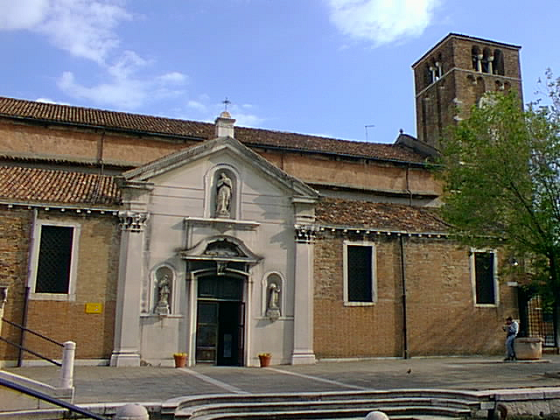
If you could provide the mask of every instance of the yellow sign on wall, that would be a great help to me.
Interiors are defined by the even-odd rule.
[[[103,311],[103,304],[101,303],[86,303],[85,306],[85,313],[91,314],[102,313]]]

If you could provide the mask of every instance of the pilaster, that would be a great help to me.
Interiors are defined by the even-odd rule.
[[[122,230],[121,235],[119,270],[116,311],[114,348],[110,363],[114,367],[135,366],[140,366],[140,305],[144,264],[142,262],[145,226],[148,216],[148,212],[121,211],[119,215]]]
[[[313,346],[313,317],[314,301],[313,290],[314,286],[313,265],[314,232],[301,228],[296,228],[295,282],[294,323],[294,347],[292,357],[292,364],[312,364],[316,362]]]

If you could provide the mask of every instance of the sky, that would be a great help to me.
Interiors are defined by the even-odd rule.
[[[0,0],[0,96],[183,119],[213,122],[226,105],[237,125],[380,143],[394,143],[400,129],[411,135],[416,134],[412,64],[450,32],[463,34],[521,46],[521,63],[525,103],[535,99],[547,67],[560,77],[560,59],[557,30],[554,24],[560,16],[559,0],[279,0]]]

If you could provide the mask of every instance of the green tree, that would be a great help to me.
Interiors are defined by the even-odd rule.
[[[553,307],[555,328],[555,344],[558,345],[558,308],[560,304],[560,131],[558,106],[560,102],[560,82],[549,75],[546,85],[551,102],[547,107],[534,104],[523,110],[519,99],[515,93],[491,93],[486,95],[479,105],[471,110],[469,117],[450,130],[448,135],[441,143],[441,165],[439,171],[444,183],[442,214],[459,240],[468,245],[478,247],[498,246],[507,250],[508,254],[529,263],[525,266],[533,283],[539,285],[539,291]]]

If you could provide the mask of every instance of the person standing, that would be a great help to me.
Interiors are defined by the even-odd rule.
[[[514,349],[514,342],[519,330],[519,324],[515,321],[510,316],[506,318],[506,324],[503,326],[503,330],[507,333],[505,344],[506,348],[506,357],[503,361],[511,361],[516,360],[516,357]]]

